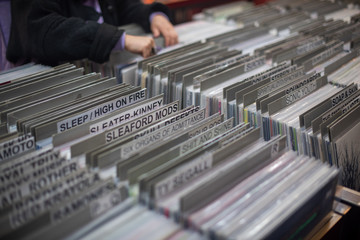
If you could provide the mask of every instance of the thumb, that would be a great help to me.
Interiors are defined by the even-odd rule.
[[[152,29],[153,35],[155,38],[160,36],[160,32],[158,28],[156,27],[155,27]]]

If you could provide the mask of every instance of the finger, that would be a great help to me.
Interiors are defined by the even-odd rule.
[[[154,40],[151,38],[150,37],[148,44],[146,46],[146,56],[144,57],[148,57],[152,55],[152,50],[155,46]]]
[[[156,27],[155,27],[152,29],[153,35],[155,38],[160,36],[160,32],[158,28]]]
[[[146,49],[142,52],[144,53],[142,54],[144,58],[146,58],[150,56],[150,53],[148,49]]]
[[[151,48],[155,48],[155,42],[153,38],[151,38],[151,42],[150,46]]]
[[[170,37],[170,44],[169,42],[170,46],[177,44],[176,43],[176,36],[173,34],[171,34]]]
[[[169,36],[168,35],[164,35],[165,41],[165,45],[167,48],[170,44],[170,40],[171,41]]]
[[[170,27],[167,32],[168,32],[169,39],[169,43],[170,47],[171,45],[175,45],[177,42],[177,34],[175,30],[171,27]]]
[[[171,40],[171,45],[173,45],[177,44],[177,36],[173,34],[171,39],[172,41]]]
[[[178,35],[175,31],[175,44],[178,44],[179,43],[178,36]]]

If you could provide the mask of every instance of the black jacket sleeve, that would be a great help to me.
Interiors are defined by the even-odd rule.
[[[10,41],[7,51],[7,56],[10,61],[15,62],[21,59],[25,59],[25,61],[34,60],[41,63],[49,65],[55,65],[65,61],[77,60],[87,58],[95,62],[100,63],[108,61],[111,51],[120,38],[124,31],[117,27],[119,26],[132,23],[137,23],[143,27],[145,31],[150,31],[149,16],[154,12],[163,12],[169,16],[167,7],[158,3],[145,5],[138,0],[99,0],[102,11],[103,17],[106,23],[100,24],[96,23],[100,15],[94,9],[83,5],[83,0],[12,0],[12,15],[14,16],[11,29]]]
[[[123,32],[116,27],[108,24],[98,24],[96,21],[97,17],[89,17],[88,20],[75,15],[93,16],[97,14],[93,9],[85,7],[91,14],[84,14],[84,6],[80,5],[66,5],[67,1],[57,0],[35,0],[28,18],[28,33],[30,46],[30,50],[32,57],[43,63],[54,65],[61,61],[67,61],[88,58],[96,62],[101,63],[108,60],[111,51]]]

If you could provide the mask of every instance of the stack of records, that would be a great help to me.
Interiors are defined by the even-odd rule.
[[[71,237],[75,239],[83,237],[96,238],[112,228],[109,238],[126,237],[130,238],[145,236],[155,239],[161,238],[176,239],[182,237],[191,237],[198,239],[204,236],[195,232],[202,228],[184,231],[180,223],[190,223],[190,214],[209,203],[250,177],[261,173],[277,164],[286,147],[286,137],[276,137],[266,142],[261,136],[261,130],[244,123],[235,126],[233,118],[225,119],[223,114],[216,113],[208,117],[204,108],[192,106],[182,109],[178,100],[164,104],[164,94],[148,98],[145,89],[117,83],[115,78],[100,78],[99,74],[82,74],[82,70],[66,64],[53,70],[30,77],[20,86],[11,88],[17,81],[2,86],[8,86],[4,92],[3,118],[6,132],[1,135],[1,218],[3,225],[1,237],[35,239]],[[331,208],[337,171],[312,160],[298,160],[314,167],[313,171],[326,172],[324,181],[311,180],[298,187],[314,186],[307,196],[285,216],[290,217],[297,216],[298,221],[293,224],[293,228],[300,226],[306,219],[298,213],[298,209],[319,207],[318,200],[309,205],[309,198],[316,197],[324,202],[309,228],[315,225]],[[149,211],[143,207],[134,205],[134,199],[138,199],[144,204],[174,218],[175,222],[165,218],[155,211]],[[282,236],[289,232],[280,232],[287,228],[281,222],[268,228],[269,233],[279,231]],[[295,164],[294,156],[289,153],[288,163]],[[211,231],[205,233],[221,236],[222,232]],[[155,226],[162,226],[161,231],[153,232]],[[256,204],[247,209],[257,209]],[[275,189],[280,190],[286,191],[282,186]],[[308,233],[307,229],[299,235]],[[323,190],[328,193],[326,199]]]
[[[50,238],[89,239],[107,238],[112,239],[183,239],[254,239],[303,238],[331,211],[337,182],[356,190],[360,190],[359,166],[360,94],[358,89],[359,41],[358,11],[337,3],[321,1],[278,1],[242,12],[232,11],[226,6],[213,16],[226,16],[226,22],[243,27],[238,29],[211,22],[198,21],[179,26],[181,44],[162,51],[158,54],[121,69],[121,84],[116,77],[103,77],[98,73],[84,73],[84,69],[67,63],[53,68],[31,64],[0,74],[0,218],[3,225],[0,236],[5,238],[46,239]]]
[[[193,19],[196,20],[205,20],[209,22],[214,22],[223,24],[227,24],[227,20],[230,16],[242,13],[242,12],[246,12],[255,7],[253,3],[249,2],[241,1],[237,2],[233,2],[214,7],[208,8],[203,9],[201,13],[193,15]]]

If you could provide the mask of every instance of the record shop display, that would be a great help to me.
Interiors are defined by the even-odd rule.
[[[157,54],[145,59],[129,57],[125,62],[111,62],[101,65],[83,61],[51,67],[31,63],[0,73],[0,239],[319,239],[337,236],[341,239],[356,239],[360,236],[358,215],[360,208],[360,76],[360,9],[358,5],[340,1],[278,0],[259,5],[246,2],[237,2],[203,10],[193,21],[174,26],[179,35],[179,44],[168,48],[157,48]]]

